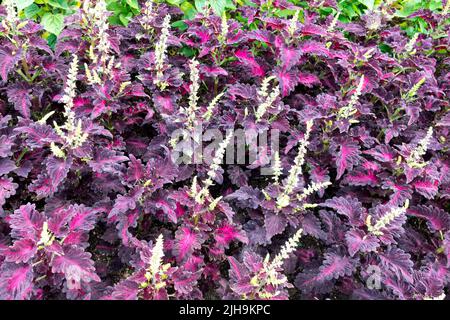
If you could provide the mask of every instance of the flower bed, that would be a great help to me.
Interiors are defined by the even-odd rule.
[[[431,33],[409,36],[399,28],[389,6],[380,6],[356,22],[342,23],[336,15],[320,16],[317,6],[304,9],[285,4],[294,14],[282,19],[269,11],[243,5],[221,17],[208,12],[172,26],[183,14],[175,7],[147,2],[127,27],[109,25],[105,2],[97,1],[84,6],[67,20],[53,50],[41,36],[44,30],[33,21],[19,20],[12,5],[0,8],[0,206],[0,299],[442,299],[448,289],[450,249],[449,70],[449,43],[448,4],[441,12],[421,11],[420,16],[433,26]]]

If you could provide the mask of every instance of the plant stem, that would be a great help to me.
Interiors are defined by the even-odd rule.
[[[16,160],[16,166],[18,166],[21,160],[28,151],[29,151],[27,147],[25,147],[25,149],[24,147]]]

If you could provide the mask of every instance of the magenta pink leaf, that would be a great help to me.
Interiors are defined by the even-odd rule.
[[[234,257],[230,256],[229,255],[228,260],[230,265],[230,269],[229,274],[230,272],[230,277],[239,280],[243,279],[243,278],[246,274],[246,270],[242,265],[241,263],[237,261]]]
[[[388,251],[380,254],[379,253],[379,257],[384,268],[389,269],[396,273],[399,278],[402,278],[411,283],[413,283],[413,276],[412,271],[413,263],[410,259],[410,254],[406,253],[402,250],[398,248],[393,248]]]
[[[264,43],[269,44],[273,41],[273,34],[270,33],[270,32],[263,30],[253,30],[249,32],[248,32],[246,36],[247,36],[247,39],[252,40],[256,40]]]
[[[319,25],[313,24],[307,23],[309,24],[305,24],[301,29],[301,34],[305,36],[308,35],[314,35],[325,36],[327,33],[325,29]]]
[[[176,291],[180,294],[184,295],[188,294],[193,291],[197,284],[197,280],[198,280],[201,273],[199,272],[194,273],[192,272],[187,271],[181,272],[183,271],[179,270],[173,274],[174,287]]]
[[[6,157],[12,155],[12,153],[11,149],[14,143],[12,138],[7,136],[8,135],[3,135],[1,136],[0,137],[0,157]]]
[[[52,189],[51,187],[52,192],[56,192],[64,180],[66,178],[72,164],[72,159],[73,158],[69,157],[65,159],[62,158],[50,157],[46,164],[47,170],[48,175],[52,184]]]
[[[283,215],[279,214],[275,214],[268,212],[265,215],[264,223],[266,231],[266,238],[269,242],[273,236],[282,233],[285,229],[287,225],[287,221],[286,219]]]
[[[31,265],[20,264],[12,263],[3,263],[0,272],[0,299],[5,300],[24,300],[29,299],[32,293],[33,287],[33,269]]]
[[[56,256],[51,263],[53,273],[63,273],[67,281],[67,287],[71,290],[77,290],[81,288],[81,282],[85,282],[88,283],[92,281],[100,281],[100,279],[96,273],[93,261],[91,259],[91,254],[76,247],[71,247],[64,249],[64,254],[60,256]]]
[[[126,213],[127,211],[135,209],[139,198],[142,194],[145,191],[141,188],[138,188],[132,192],[128,195],[121,195],[119,194],[116,199],[113,207],[108,216],[108,218],[111,218],[123,213]]]
[[[367,235],[361,230],[356,229],[352,229],[346,233],[345,238],[350,256],[353,257],[357,252],[361,252],[365,253],[366,252],[374,251],[380,246],[379,241],[377,237],[372,235]]]
[[[377,160],[383,162],[389,162],[393,161],[395,157],[395,153],[388,146],[382,145],[369,150],[367,150],[362,153],[367,154],[368,154],[372,156]]]
[[[198,234],[194,231],[187,227],[181,227],[177,232],[175,236],[176,242],[175,248],[175,252],[177,256],[177,261],[182,261],[186,258],[191,255],[193,251],[201,248],[201,241]]]
[[[357,186],[367,186],[365,185],[373,186],[377,186],[378,184],[378,179],[375,173],[371,171],[367,171],[365,172],[360,172],[350,173],[345,176],[344,181],[350,185]]]
[[[335,157],[336,164],[337,168],[337,175],[336,179],[340,179],[346,170],[352,170],[353,166],[358,164],[360,160],[360,149],[358,144],[350,140],[346,140],[340,144],[339,150]]]
[[[118,231],[118,236],[121,238],[124,245],[127,246],[135,240],[134,236],[130,233],[129,228],[131,227],[135,227],[137,222],[138,216],[137,212],[135,211],[130,211],[132,212],[119,216],[118,219],[119,221],[116,227]]]
[[[349,276],[353,273],[355,267],[353,262],[350,258],[345,256],[341,256],[335,253],[326,253],[324,257],[325,257],[324,261],[322,265],[319,269],[319,273],[316,278],[321,281],[334,279],[338,279],[338,278],[346,275]]]
[[[37,250],[37,248],[34,241],[30,239],[23,239],[19,240],[16,240],[12,246],[11,246],[3,252],[6,261],[11,262],[19,263],[21,262],[25,263],[29,261],[35,254]]]
[[[136,182],[142,179],[143,179],[145,173],[145,169],[141,161],[142,160],[136,159],[135,155],[130,155],[130,161],[126,175],[126,178],[128,182]]]
[[[125,94],[128,96],[135,97],[148,97],[148,96],[145,92],[143,85],[139,83],[135,83],[135,84],[128,86],[127,87],[125,90]]]
[[[122,162],[129,160],[128,157],[119,154],[111,150],[106,149],[102,149],[97,152],[93,160],[89,161],[89,165],[94,172],[98,172],[117,173],[122,167]]]
[[[176,102],[179,96],[175,95],[160,95],[156,94],[154,95],[153,96],[153,100],[154,104],[158,111],[164,114],[171,114],[175,111],[177,107],[177,103]]]
[[[41,174],[37,176],[39,177],[35,180],[29,185],[28,190],[32,192],[35,192],[37,196],[37,199],[41,199],[51,195],[54,192],[52,182],[50,178],[45,174]]]
[[[299,83],[307,87],[312,87],[312,85],[320,83],[320,79],[315,75],[313,74],[300,72],[298,75],[298,83]]]
[[[436,195],[438,191],[438,181],[433,182],[429,180],[418,180],[420,181],[415,181],[413,184],[415,190],[426,198],[429,199],[433,199]]]
[[[73,216],[74,214],[73,206],[66,206],[62,205],[62,206],[55,208],[48,213],[49,218],[48,219],[48,227],[51,232],[57,237],[63,237],[67,236],[68,229],[67,224]]]
[[[300,80],[297,73],[293,71],[287,71],[279,70],[276,74],[277,77],[281,88],[281,92],[283,97],[288,95],[291,91],[293,91]]]
[[[323,56],[327,57],[331,57],[331,54],[329,50],[321,43],[313,41],[309,41],[302,43],[300,46],[300,52],[303,54],[314,54]]]
[[[14,67],[19,60],[20,60],[22,52],[21,51],[14,53],[5,47],[4,49],[0,49],[0,76],[5,83],[8,79],[8,75]]]
[[[70,231],[89,231],[93,229],[95,225],[100,210],[87,207],[83,205],[74,205],[70,208],[73,212],[72,217],[68,225]]]
[[[0,176],[6,175],[17,168],[14,161],[13,161],[9,159],[0,159]]]
[[[264,70],[258,63],[252,55],[250,51],[242,49],[238,49],[235,53],[235,55],[239,60],[241,63],[249,67],[250,67],[253,76],[257,77],[261,77],[265,75],[265,71]]]
[[[156,208],[161,210],[168,218],[171,222],[176,223],[177,223],[178,219],[176,204],[167,201],[163,199],[159,199],[154,203]]]
[[[14,211],[14,214],[10,216],[9,224],[12,230],[11,232],[11,236],[16,239],[25,238],[36,240],[40,239],[40,233],[44,220],[44,216],[39,212],[35,209],[35,204],[28,204],[20,206],[20,208]]]
[[[326,240],[327,238],[327,234],[322,229],[320,220],[314,215],[309,213],[305,215],[301,221],[301,228],[303,229],[303,233],[314,237],[319,239]]]
[[[433,206],[418,205],[420,206],[415,206],[407,210],[407,214],[426,219],[428,223],[429,228],[435,231],[440,231],[440,230],[444,231],[450,229],[450,214],[444,210]]]
[[[233,226],[225,222],[222,226],[217,229],[215,234],[215,238],[218,244],[222,246],[227,247],[232,241],[237,240],[238,240],[247,244],[248,240],[244,234]]]
[[[220,201],[217,206],[217,209],[223,213],[228,219],[230,222],[233,220],[233,216],[235,215],[235,211],[233,209],[227,202],[221,201]]]
[[[360,225],[364,223],[364,216],[366,211],[358,200],[359,199],[348,197],[335,197],[331,199],[326,200],[326,201],[323,205],[327,207],[331,208],[335,210],[340,214],[345,216],[349,219],[351,223],[356,225]]]
[[[95,104],[94,104],[90,115],[92,119],[94,119],[106,112],[107,112],[108,109],[105,100],[99,100],[101,101],[96,101]]]
[[[139,292],[139,285],[137,282],[129,280],[125,280],[115,285],[113,291],[111,295],[111,299],[116,300],[137,300],[137,296]]]
[[[289,70],[299,62],[301,56],[299,51],[297,49],[293,48],[286,47],[282,47],[280,51],[280,56],[282,64],[283,70]]]
[[[437,126],[441,126],[450,127],[450,112],[447,112],[440,120],[437,125]]]
[[[51,143],[52,142],[57,141],[58,137],[50,126],[46,125],[34,124],[27,126],[22,126],[15,129],[22,134],[27,134],[27,145],[31,148],[42,147]]]
[[[412,190],[409,186],[405,185],[396,184],[390,181],[383,183],[382,189],[390,189],[394,192],[390,195],[390,203],[395,206],[402,206],[406,199],[411,199]]]
[[[447,232],[444,239],[443,243],[444,253],[447,259],[446,268],[450,267],[450,232]]]
[[[0,207],[4,205],[6,200],[7,199],[12,196],[16,194],[16,189],[18,188],[18,184],[14,183],[12,178],[2,177],[0,179]]]
[[[201,72],[207,76],[210,77],[216,77],[221,75],[224,76],[228,76],[228,72],[224,69],[220,67],[214,66],[208,66],[202,65],[200,68]]]
[[[7,91],[8,101],[13,104],[15,109],[25,118],[30,118],[31,114],[30,108],[31,106],[31,88],[26,84],[21,83],[11,87],[9,87]]]

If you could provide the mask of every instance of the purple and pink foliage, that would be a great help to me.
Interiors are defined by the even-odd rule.
[[[306,9],[292,36],[288,30],[292,20],[276,18],[254,8],[241,7],[235,12],[240,20],[229,19],[226,39],[221,38],[221,17],[201,15],[186,22],[186,28],[170,28],[164,78],[168,86],[162,90],[153,83],[156,77],[154,45],[159,38],[164,17],[170,13],[174,19],[182,16],[178,9],[159,5],[151,22],[151,32],[142,28],[139,15],[127,27],[111,26],[108,31],[115,62],[113,76],[98,84],[88,84],[84,68],[98,68],[89,56],[89,39],[82,35],[77,14],[70,18],[53,51],[41,37],[43,29],[30,20],[12,39],[0,37],[0,299],[215,299],[264,298],[253,293],[252,277],[260,272],[266,255],[274,256],[299,227],[304,230],[299,246],[279,270],[289,281],[278,288],[266,287],[274,299],[424,299],[448,293],[450,280],[450,113],[450,59],[448,55],[450,36],[434,38],[422,34],[414,45],[414,54],[404,54],[409,38],[394,24],[385,20],[376,32],[367,30],[364,21],[347,24],[339,23],[329,31],[330,20]],[[180,111],[188,106],[190,61],[193,55],[200,62],[199,119],[214,96],[225,91],[209,121],[202,123],[205,129],[280,129],[280,157],[284,172],[279,185],[274,184],[272,177],[259,175],[261,163],[224,165],[210,191],[213,198],[224,196],[213,209],[196,202],[190,194],[193,177],[200,182],[207,178],[208,164],[178,165],[170,157],[170,133],[186,123],[186,114]],[[88,138],[80,147],[67,150],[64,158],[52,154],[51,144],[62,144],[52,122],[64,123],[61,99],[73,53],[80,59],[73,110]],[[278,210],[274,201],[296,157],[297,143],[302,137],[308,120],[314,121],[303,172],[294,194],[311,183],[332,182],[328,188]],[[161,233],[164,237],[163,264],[169,264],[162,287],[143,286],[155,241]],[[264,78],[275,75],[281,94],[257,123],[253,111],[260,103],[257,93]],[[407,199],[410,205],[405,214],[384,228],[381,236],[370,233],[366,222],[370,214],[373,222],[386,213],[403,205]],[[431,126],[434,132],[423,159],[425,165],[412,168],[405,161]],[[339,117],[339,109],[348,105],[361,77],[365,78],[351,118]],[[367,288],[371,265],[380,269],[381,289]],[[422,78],[426,79],[412,100],[407,94]],[[430,13],[429,20],[438,25],[443,17]],[[56,111],[47,122],[38,121],[51,111]],[[248,29],[247,21],[257,23],[257,30]],[[297,211],[305,203],[318,205]],[[53,238],[42,244],[45,233]],[[131,83],[120,92],[123,82]]]

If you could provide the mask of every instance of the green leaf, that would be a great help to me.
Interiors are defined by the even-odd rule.
[[[139,9],[139,4],[137,0],[126,0],[126,2],[131,8],[135,9]]]
[[[362,12],[356,3],[352,3],[352,8],[356,14],[357,16],[361,16],[362,14]]]
[[[188,2],[185,2],[181,4],[180,8],[183,12],[188,20],[194,18],[197,12],[195,8],[192,4]]]
[[[119,13],[119,19],[122,24],[122,25],[127,26],[131,19],[132,14],[131,13],[125,14],[121,13],[120,15]]]
[[[191,58],[195,56],[196,51],[193,49],[189,47],[184,46],[186,47],[181,48],[181,54],[185,56],[186,57]]]
[[[357,17],[358,15],[355,11],[352,3],[348,3],[347,1],[344,1],[339,3],[339,10],[341,13],[340,17],[346,17],[350,18],[350,21],[353,17]]]
[[[27,19],[31,19],[35,17],[39,12],[40,10],[39,6],[33,3],[33,4],[25,8],[24,11],[25,16]]]
[[[108,22],[112,25],[122,25],[122,23],[118,15],[113,15],[109,17]]]
[[[51,6],[55,8],[59,8],[65,10],[70,10],[71,8],[67,0],[48,0],[47,3]]]
[[[32,0],[16,0],[13,2],[15,2],[18,12],[19,12],[33,4],[35,2]]]
[[[437,11],[437,9],[442,9],[442,1],[440,0],[431,0],[428,6],[428,8],[432,11]]]
[[[237,9],[237,8],[233,0],[226,0],[226,3],[225,8],[233,10]]]
[[[107,10],[115,12],[119,12],[123,10],[124,8],[124,7],[121,3],[116,1],[112,1],[107,4]]]
[[[180,7],[180,6],[183,2],[183,0],[166,0],[166,2],[172,5]]]
[[[176,28],[180,30],[181,31],[185,31],[188,27],[186,23],[182,20],[179,20],[174,22],[170,25],[174,28]]]
[[[427,21],[420,17],[417,17],[417,21],[418,27],[419,32],[424,33],[426,33],[428,28],[428,24]]]
[[[57,14],[47,13],[43,15],[41,22],[42,25],[45,30],[52,33],[58,36],[64,27],[64,16],[61,14]]]
[[[278,10],[274,12],[274,15],[277,17],[286,19],[291,17],[295,14],[296,10],[284,9],[282,10]]]
[[[216,15],[221,16],[222,16],[225,11],[226,3],[227,3],[226,0],[210,0],[209,2],[211,7]]]
[[[378,47],[379,47],[380,51],[384,53],[388,53],[391,54],[393,50],[390,46],[384,43],[380,43]]]
[[[196,6],[197,11],[203,13],[208,1],[206,0],[195,0],[194,2],[195,4],[195,8]]]
[[[323,7],[325,8],[320,8],[319,11],[322,17],[323,16],[327,16],[331,14],[335,15],[335,10],[331,9],[333,8],[327,7]]]
[[[57,36],[53,34],[50,34],[47,38],[47,40],[46,38],[48,44],[50,48],[54,49],[56,44],[57,38]]]
[[[374,9],[374,5],[375,1],[373,0],[359,0],[357,1],[364,5],[370,10],[373,10]]]
[[[403,7],[395,12],[395,16],[400,17],[406,17],[412,14],[416,11],[422,8],[422,0],[408,0],[403,3]]]

